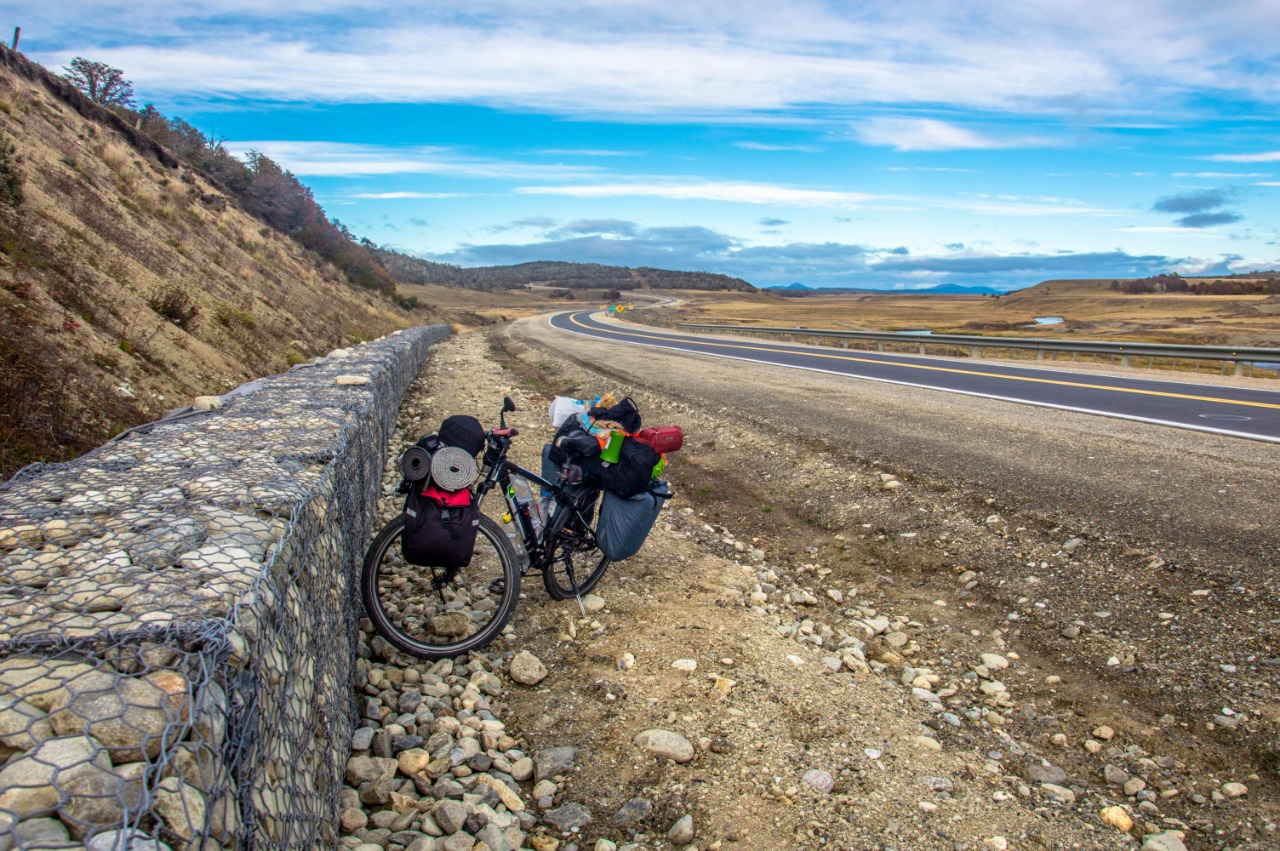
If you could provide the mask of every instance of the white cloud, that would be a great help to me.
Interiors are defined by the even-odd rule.
[[[1179,239],[1186,238],[1213,239],[1222,239],[1222,233],[1209,229],[1200,229],[1175,226],[1129,226],[1131,227],[1113,228],[1114,231],[1123,233],[1177,235]]]
[[[1035,146],[1046,144],[1044,140],[1028,139],[1000,139],[984,136],[971,130],[935,119],[919,118],[900,118],[880,117],[856,124],[854,128],[857,135],[862,142],[873,145],[890,146],[899,151],[931,151],[977,149],[990,149]]]
[[[1207,179],[1243,179],[1269,177],[1273,175],[1269,173],[1240,173],[1218,172],[1200,172],[1194,173],[1178,172],[1171,176],[1178,178],[1187,178],[1189,177]]]
[[[1220,154],[1208,156],[1204,158],[1211,161],[1224,162],[1250,163],[1269,162],[1275,162],[1280,161],[1280,151],[1267,152],[1252,154]]]
[[[892,172],[906,172],[910,171],[929,172],[973,173],[973,169],[950,167],[889,167],[884,170]]]
[[[1025,217],[1032,216],[1070,216],[1107,217],[1122,215],[1122,211],[1091,206],[1075,200],[1052,198],[1027,198],[1015,196],[987,196],[979,195],[957,199],[934,199],[928,202],[933,206],[989,215]]]
[[[349,197],[353,198],[373,200],[425,199],[437,199],[461,197],[466,197],[471,193],[459,193],[441,192],[437,193],[402,191],[391,191],[387,192],[353,193]]]
[[[520,187],[516,191],[522,194],[567,196],[581,198],[654,197],[672,200],[703,200],[753,204],[772,204],[808,207],[853,207],[869,201],[874,197],[861,193],[797,188],[777,185],[743,182],[694,180],[682,182],[630,182]]]
[[[732,144],[742,149],[772,152],[793,152],[820,153],[823,149],[817,146],[796,144],[792,145],[772,144],[753,141],[737,141]]]
[[[495,179],[573,179],[600,173],[594,168],[531,164],[523,162],[469,157],[447,148],[435,147],[394,147],[315,141],[257,140],[229,143],[227,148],[243,152],[254,151],[263,153],[293,173],[306,176],[345,177],[417,173]]]
[[[784,4],[755,0],[731,3],[481,0],[441,0],[431,3],[366,0],[358,6],[327,0],[283,4],[261,0],[230,0],[216,4],[183,0],[64,0],[30,12],[30,33],[45,60],[59,66],[80,53],[126,68],[139,88],[176,97],[251,97],[303,101],[474,102],[576,113],[642,116],[698,114],[708,121],[729,114],[746,121],[779,110],[803,112],[810,106],[947,105],[1025,114],[1087,115],[1115,124],[1118,113],[1148,118],[1165,101],[1178,102],[1187,92],[1235,92],[1275,103],[1274,77],[1255,51],[1240,50],[1260,33],[1280,31],[1280,5],[1233,0],[1207,5],[1184,0],[1094,6],[1085,13],[1064,12],[1060,4],[997,0],[977,6],[930,0],[896,6],[805,0]],[[950,143],[974,147],[975,138],[949,134]]]

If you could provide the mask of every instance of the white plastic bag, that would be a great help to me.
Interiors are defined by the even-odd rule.
[[[566,397],[556,397],[550,405],[549,414],[551,425],[557,429],[571,417],[580,415],[585,416],[587,409],[586,402]]]

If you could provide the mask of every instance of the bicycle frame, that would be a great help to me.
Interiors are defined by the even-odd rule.
[[[516,523],[532,568],[542,571],[547,569],[553,543],[551,539],[564,525],[560,520],[564,511],[575,511],[585,528],[590,526],[567,494],[568,486],[550,480],[507,459],[506,455],[511,443],[511,436],[490,436],[495,451],[492,460],[488,452],[485,458],[488,467],[476,487],[475,502],[481,506],[485,497],[494,487],[499,487],[512,521]],[[516,502],[511,486],[511,475],[519,475],[553,496],[555,507],[550,516],[544,517],[541,530],[534,530],[527,510]]]

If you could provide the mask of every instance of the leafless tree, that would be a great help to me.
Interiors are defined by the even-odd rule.
[[[76,57],[70,63],[63,76],[95,102],[104,106],[116,106],[130,108],[134,105],[134,93],[132,83],[123,78],[123,71],[103,63],[89,60],[82,57]]]

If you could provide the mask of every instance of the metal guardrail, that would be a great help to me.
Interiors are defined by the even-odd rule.
[[[1119,357],[1122,366],[1130,366],[1133,357],[1204,360],[1234,363],[1236,376],[1244,375],[1244,364],[1280,364],[1280,348],[1175,345],[1134,342],[1115,343],[1083,340],[1075,341],[1040,338],[1023,338],[902,332],[858,332],[796,327],[773,327],[678,323],[680,329],[733,333],[757,336],[789,336],[794,343],[802,338],[831,339],[848,349],[850,340],[874,341],[877,351],[884,351],[884,343],[917,345],[919,354],[925,355],[927,346],[958,348],[969,348],[971,357],[980,357],[982,348],[1033,350],[1041,361],[1047,352],[1083,353]]]

